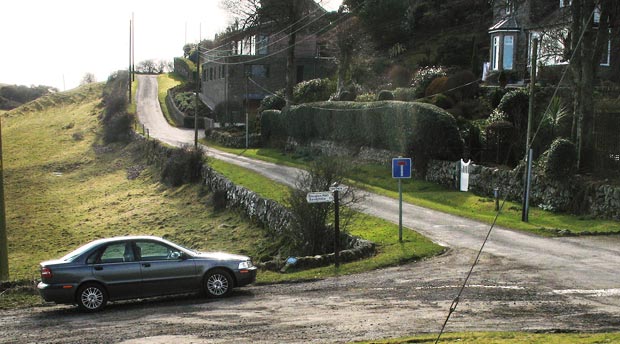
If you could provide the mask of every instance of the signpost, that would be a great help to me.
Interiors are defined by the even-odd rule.
[[[398,158],[392,158],[392,178],[398,179],[399,203],[399,242],[402,242],[402,190],[401,179],[411,179],[412,163],[411,158],[404,158],[400,157]]]
[[[335,266],[339,268],[339,239],[340,235],[339,222],[339,193],[347,190],[346,186],[339,185],[335,185],[331,187],[330,186],[329,191],[321,192],[311,192],[307,194],[306,199],[308,203],[329,203],[334,202],[334,218],[335,226],[334,249],[334,254]]]
[[[307,194],[306,199],[308,203],[330,203],[334,201],[334,197],[332,193],[333,192],[312,192]]]

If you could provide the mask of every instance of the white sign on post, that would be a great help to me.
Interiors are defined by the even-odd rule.
[[[308,193],[306,199],[308,203],[329,203],[334,201],[334,197],[332,193],[333,192],[310,192],[312,193]]]
[[[460,164],[460,171],[461,169],[460,178],[460,191],[466,192],[468,191],[469,181],[469,177],[471,160],[465,161],[461,159]]]

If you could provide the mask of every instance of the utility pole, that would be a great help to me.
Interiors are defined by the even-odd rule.
[[[248,120],[249,114],[248,116],[249,110],[249,82],[251,70],[251,65],[250,67],[250,71],[246,71],[245,95],[245,119],[246,139],[246,143],[245,148],[248,149],[249,147],[249,139],[248,124],[249,126]]]
[[[128,93],[129,104],[133,103],[132,102],[132,24],[133,26],[132,20],[130,20],[129,27],[129,64],[128,68],[129,76],[128,85],[129,85],[128,89],[129,95]]]
[[[531,56],[532,56],[530,72],[530,91],[529,100],[528,117],[526,137],[526,156],[527,162],[524,179],[524,190],[522,212],[522,222],[529,222],[529,198],[531,183],[531,174],[532,158],[533,156],[531,146],[531,132],[535,98],[535,89],[537,70],[538,48],[538,38],[534,38],[533,41]]]
[[[200,31],[199,40],[197,48],[198,49],[197,60],[196,84],[195,104],[194,121],[194,148],[197,149],[198,147],[198,111],[199,97],[199,93],[201,89],[200,85],[201,81],[200,67],[201,57],[201,45],[200,47],[201,39],[201,23],[200,25]]]
[[[4,198],[4,191],[3,168],[2,147],[1,116],[0,118],[0,281],[5,281],[9,279],[8,260],[8,244],[7,239],[6,220],[6,216]]]
[[[131,66],[132,74],[131,72],[132,78],[132,82],[135,81],[135,23],[134,14],[132,11],[132,15],[131,40],[131,62],[132,68]]]

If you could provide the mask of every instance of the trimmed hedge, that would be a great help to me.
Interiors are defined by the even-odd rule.
[[[423,172],[427,159],[438,159],[455,160],[461,157],[463,144],[454,116],[433,105],[413,102],[383,101],[369,103],[351,102],[323,102],[295,106],[281,113],[273,112],[264,112],[262,118],[263,140],[271,140],[282,137],[280,133],[286,132],[286,137],[291,137],[302,144],[315,140],[328,140],[354,147],[368,147],[401,152],[414,158],[417,164],[416,169]]]
[[[574,144],[570,141],[565,139],[559,138],[554,141],[548,151],[542,156],[543,170],[546,176],[560,180],[566,180],[573,174],[576,169],[577,154],[577,150]]]

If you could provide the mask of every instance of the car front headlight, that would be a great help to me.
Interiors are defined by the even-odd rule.
[[[253,264],[251,260],[245,260],[247,261],[240,262],[238,267],[240,270],[245,269],[249,269],[253,267]]]

